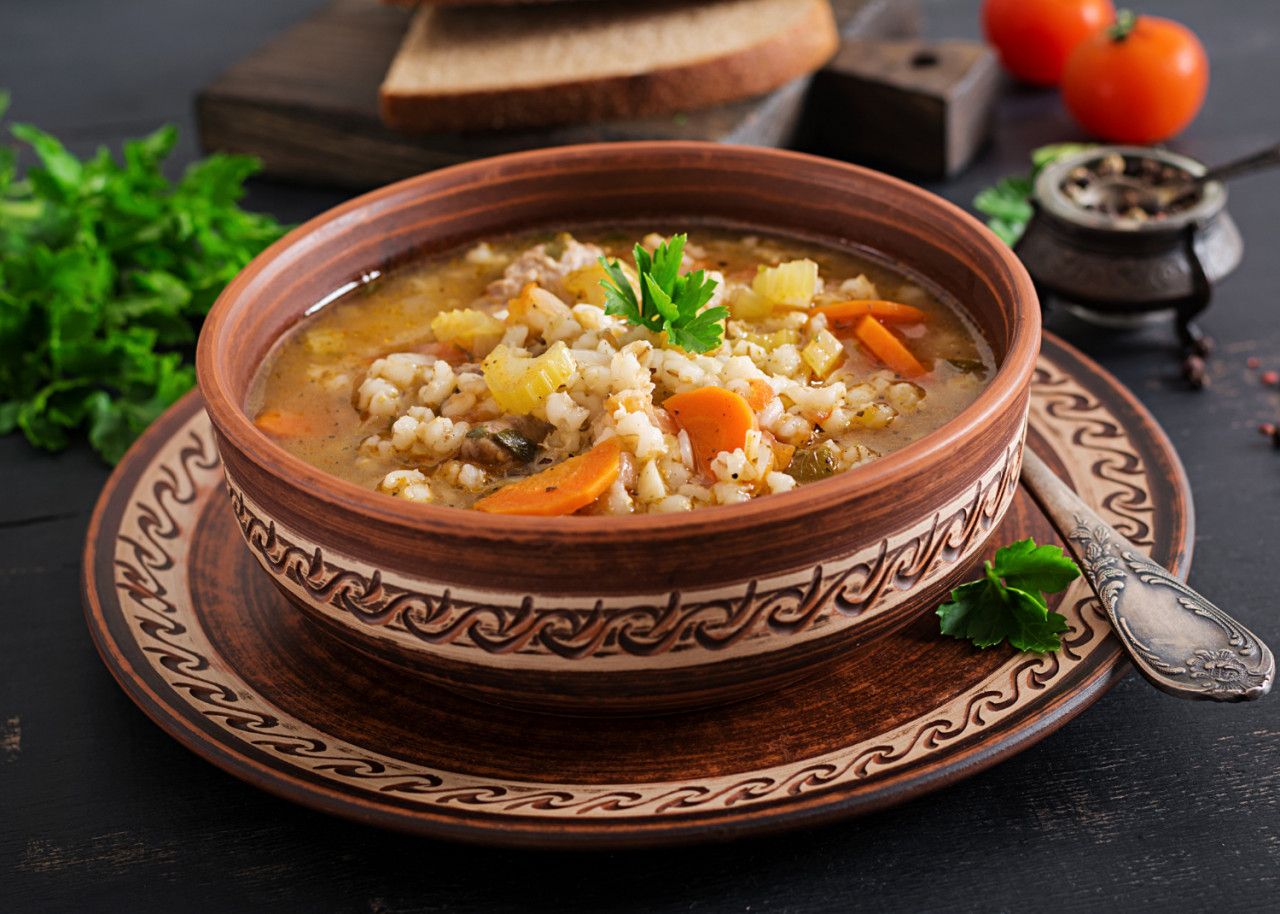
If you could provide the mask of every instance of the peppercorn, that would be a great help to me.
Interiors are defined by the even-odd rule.
[[[1202,389],[1209,383],[1204,359],[1196,355],[1189,355],[1182,361],[1182,373],[1184,378],[1193,389]]]

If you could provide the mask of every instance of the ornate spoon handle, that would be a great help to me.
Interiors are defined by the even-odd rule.
[[[1156,687],[1179,698],[1224,701],[1256,700],[1269,692],[1276,671],[1273,653],[1250,631],[1162,568],[1091,510],[1028,448],[1024,450],[1021,479],[1074,554],[1084,575],[1106,611],[1116,635],[1139,672]]]

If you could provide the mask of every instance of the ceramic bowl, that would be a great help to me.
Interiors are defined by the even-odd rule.
[[[233,509],[253,555],[292,604],[334,635],[365,652],[476,699],[544,711],[581,714],[641,714],[675,711],[740,699],[823,669],[833,657],[874,649],[874,641],[933,608],[980,548],[1012,499],[1018,477],[1032,371],[1039,345],[1039,307],[1029,278],[1009,248],[963,211],[918,188],[863,168],[783,151],[693,143],[620,143],[520,153],[436,171],[361,196],[302,225],[257,258],[224,290],[203,328],[197,362],[201,392],[214,425]],[[392,499],[338,480],[288,454],[255,428],[243,407],[256,371],[274,343],[313,307],[376,270],[508,233],[616,221],[674,224],[696,220],[869,249],[953,294],[987,336],[1001,366],[976,402],[932,434],[870,464],[780,495],[673,516],[527,518],[495,516]]]

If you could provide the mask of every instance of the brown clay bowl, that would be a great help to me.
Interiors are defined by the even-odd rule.
[[[263,253],[226,288],[205,323],[198,349],[199,386],[216,433],[233,507],[251,551],[289,601],[321,626],[367,653],[477,699],[552,712],[594,714],[667,712],[740,699],[824,668],[835,656],[874,649],[874,641],[934,607],[982,545],[1013,497],[1020,465],[1031,374],[1039,345],[1039,310],[1031,281],[1011,251],[969,215],[918,188],[863,168],[788,152],[697,143],[618,143],[515,154],[433,172],[368,193],[308,222]],[[1001,366],[977,401],[941,429],[893,454],[847,473],[746,504],[703,509],[679,516],[512,518],[402,502],[333,478],[288,454],[255,428],[243,407],[256,370],[270,349],[313,305],[370,271],[510,232],[617,221],[679,224],[686,219],[785,233],[840,246],[867,247],[955,295],[988,338]]]

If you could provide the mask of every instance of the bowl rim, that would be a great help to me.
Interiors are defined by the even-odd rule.
[[[410,177],[361,194],[301,223],[254,258],[224,289],[210,310],[197,344],[197,376],[201,396],[217,431],[230,438],[248,462],[295,487],[306,487],[310,497],[392,527],[475,537],[537,537],[545,534],[585,542],[619,531],[648,536],[678,531],[685,537],[703,527],[709,533],[755,526],[775,516],[805,515],[866,487],[879,485],[906,472],[922,456],[936,451],[952,452],[993,419],[1030,379],[1040,347],[1040,310],[1033,282],[1012,249],[963,208],[908,182],[862,166],[796,151],[708,142],[655,140],[582,144],[524,151],[470,161]],[[1014,289],[1015,311],[1009,315],[1012,331],[1006,357],[974,402],[933,431],[874,461],[788,491],[736,504],[709,506],[673,514],[549,517],[494,515],[451,507],[396,500],[314,467],[277,444],[253,425],[243,405],[231,399],[212,344],[237,301],[253,296],[256,283],[312,243],[360,224],[360,214],[435,184],[447,185],[467,176],[489,172],[510,174],[513,168],[531,170],[550,161],[646,155],[678,157],[693,154],[751,161],[768,160],[800,171],[833,170],[936,207],[972,234],[1005,266]],[[300,318],[315,301],[299,307]]]

